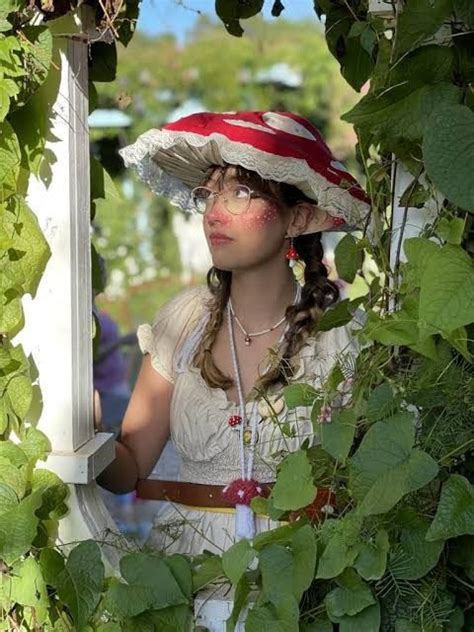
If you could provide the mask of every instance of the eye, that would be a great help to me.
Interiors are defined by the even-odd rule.
[[[249,188],[247,186],[243,185],[236,185],[236,186],[233,190],[233,197],[237,199],[248,199],[250,196],[251,192]]]
[[[196,187],[192,192],[193,201],[194,200],[199,201],[207,201],[213,193],[212,190],[206,187]]]

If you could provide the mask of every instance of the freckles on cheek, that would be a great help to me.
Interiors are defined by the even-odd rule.
[[[271,223],[277,218],[278,214],[276,207],[272,205],[268,205],[267,207],[263,209],[258,213],[247,215],[240,216],[239,218],[241,225],[248,229],[257,229],[262,228]]]

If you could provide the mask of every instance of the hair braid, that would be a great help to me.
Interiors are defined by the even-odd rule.
[[[214,362],[211,351],[218,332],[222,324],[225,310],[230,295],[231,279],[231,272],[224,271],[212,266],[207,275],[207,284],[211,294],[211,298],[208,305],[210,313],[210,317],[193,360],[194,365],[200,368],[202,377],[211,388],[221,388],[225,389],[229,388],[233,385],[233,381],[227,376],[223,374]]]
[[[319,323],[326,308],[338,300],[339,291],[336,285],[328,279],[326,268],[322,262],[323,252],[320,233],[299,236],[295,240],[295,245],[300,257],[305,264],[304,285],[299,303],[288,307],[286,313],[288,325],[283,344],[283,353],[272,368],[259,380],[258,387],[264,389],[278,382],[287,383],[294,369],[292,362],[295,356],[309,337],[317,332]]]

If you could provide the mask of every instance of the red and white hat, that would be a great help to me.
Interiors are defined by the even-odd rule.
[[[300,115],[284,112],[257,112],[213,113],[205,112],[190,115],[168,124],[161,129],[152,129],[141,135],[134,144],[119,150],[126,165],[135,167],[139,175],[154,192],[165,196],[175,205],[186,211],[192,211],[191,190],[204,182],[211,166],[237,165],[255,172],[265,179],[294,185],[329,215],[322,224],[320,216],[315,212],[315,219],[308,233],[324,230],[341,230],[362,225],[370,209],[370,201],[356,180],[334,156],[315,127]]]

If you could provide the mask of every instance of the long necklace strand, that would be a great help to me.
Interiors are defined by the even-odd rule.
[[[286,313],[279,321],[269,328],[260,331],[254,332],[249,332],[246,330],[237,316],[234,310],[230,297],[228,304],[231,313],[237,324],[244,336],[245,345],[249,346],[251,343],[253,337],[257,337],[271,332],[280,326],[286,319]],[[299,283],[297,286],[293,303],[294,304],[299,301],[299,296],[301,291]]]
[[[247,465],[247,472],[245,466],[245,456],[244,433],[246,422],[246,410],[239,364],[237,355],[233,325],[231,308],[228,302],[227,309],[229,336],[232,360],[235,378],[238,394],[241,422],[239,430],[240,448],[240,457],[242,478],[250,479],[253,467],[254,453],[256,434],[257,418],[255,405],[252,410],[251,423],[251,438],[249,448],[249,459]]]

